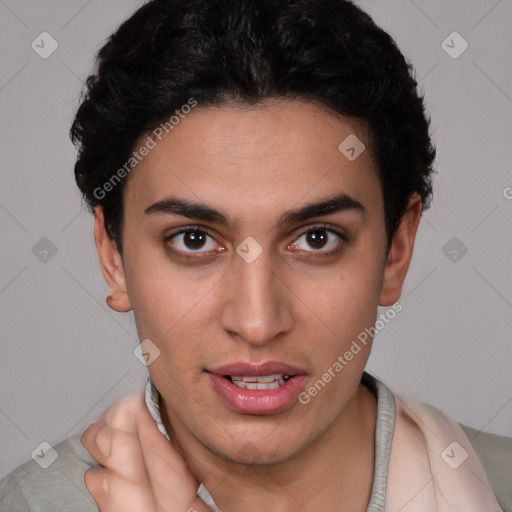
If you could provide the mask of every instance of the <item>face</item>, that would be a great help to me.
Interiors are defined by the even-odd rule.
[[[371,339],[340,367],[335,364],[351,347],[360,333],[375,323],[378,305],[390,305],[398,299],[402,280],[387,254],[382,191],[369,148],[353,161],[339,150],[340,143],[352,134],[370,148],[365,127],[307,103],[288,101],[251,108],[226,107],[191,111],[138,165],[126,183],[122,267],[110,284],[119,310],[133,309],[140,340],[149,339],[161,352],[148,369],[163,398],[167,415],[174,430],[193,437],[210,451],[232,461],[271,463],[286,460],[305,450],[349,410],[370,352]],[[238,382],[243,375],[250,385]],[[316,393],[309,391],[320,380]]]

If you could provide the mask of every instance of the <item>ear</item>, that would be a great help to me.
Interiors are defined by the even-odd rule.
[[[118,312],[126,312],[131,310],[131,307],[127,291],[123,263],[115,242],[109,238],[105,228],[104,216],[102,207],[95,207],[95,216],[94,237],[102,273],[110,288],[107,299],[107,303],[110,308]]]
[[[404,282],[412,256],[417,229],[421,218],[422,208],[421,198],[417,193],[413,193],[410,197],[407,207],[400,224],[393,238],[392,243],[387,258],[380,295],[379,305],[384,307],[391,306],[399,300]]]

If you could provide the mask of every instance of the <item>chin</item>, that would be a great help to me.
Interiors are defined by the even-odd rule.
[[[292,439],[289,435],[285,440],[276,438],[272,439],[264,435],[257,439],[248,440],[246,432],[242,439],[228,439],[224,446],[215,446],[214,451],[221,457],[233,463],[250,466],[279,464],[293,458],[308,446],[305,442],[300,446],[297,444],[292,444]]]

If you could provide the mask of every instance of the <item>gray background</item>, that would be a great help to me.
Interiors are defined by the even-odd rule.
[[[74,150],[67,135],[84,79],[92,69],[94,55],[106,37],[141,3],[134,0],[0,0],[0,132],[1,146],[0,231],[1,235],[0,296],[0,476],[24,461],[43,440],[53,444],[88,427],[114,401],[143,388],[147,370],[132,353],[138,341],[132,315],[112,313],[104,303],[107,290],[99,269],[94,245],[92,216],[84,211],[73,179]],[[415,65],[432,119],[438,153],[435,201],[421,223],[413,260],[401,301],[404,309],[377,337],[368,368],[397,392],[429,402],[457,420],[490,432],[512,435],[512,350],[510,344],[512,328],[512,199],[511,145],[512,93],[512,4],[511,0],[386,0],[367,0],[358,2],[395,38],[402,51]],[[469,43],[469,47],[457,60],[449,56],[440,44],[455,30]],[[30,46],[43,31],[50,33],[60,47],[44,60]],[[57,249],[56,254],[40,252],[49,246],[46,236]],[[447,39],[454,52],[461,48],[459,40]]]

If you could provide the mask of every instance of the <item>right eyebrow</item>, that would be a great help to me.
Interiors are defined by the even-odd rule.
[[[159,215],[179,215],[193,219],[198,219],[203,221],[207,221],[231,227],[233,223],[229,221],[228,215],[224,212],[202,203],[198,203],[172,196],[161,200],[146,208],[144,214],[148,216]]]

